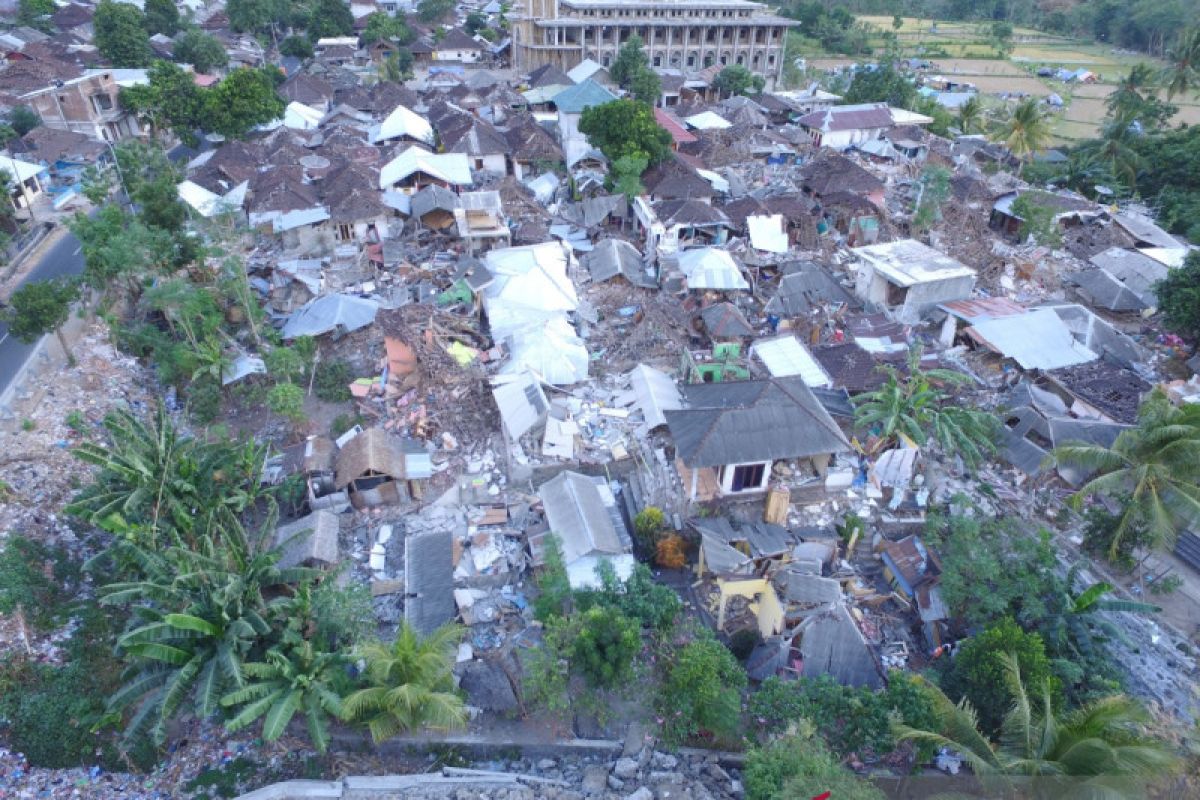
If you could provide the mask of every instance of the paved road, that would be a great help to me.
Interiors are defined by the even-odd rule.
[[[43,255],[39,262],[22,283],[52,279],[58,277],[79,275],[83,271],[84,263],[79,240],[72,234],[68,233]],[[4,392],[34,350],[35,344],[24,344],[9,335],[6,325],[0,321],[0,395]]]

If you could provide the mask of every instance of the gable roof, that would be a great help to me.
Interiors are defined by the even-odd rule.
[[[553,64],[547,63],[529,73],[529,88],[538,88],[552,86],[563,86],[568,87],[576,83],[562,69]]]
[[[685,410],[664,412],[679,457],[688,468],[791,459],[848,450],[850,446],[844,434],[801,378],[790,378],[689,385],[682,388]]]
[[[286,80],[278,89],[279,94],[288,100],[311,106],[331,101],[334,95],[333,85],[323,79],[307,73],[301,72]]]
[[[852,192],[860,194],[869,194],[884,189],[884,184],[868,171],[848,158],[837,153],[826,153],[822,157],[809,162],[801,168],[802,186],[817,197],[838,192]]]
[[[821,303],[836,303],[853,304],[854,300],[850,294],[829,272],[819,265],[809,262],[796,271],[784,275],[780,280],[778,289],[763,309],[768,313],[786,317],[805,316]]]
[[[403,105],[398,105],[379,125],[373,132],[372,141],[377,142],[406,136],[410,138],[430,144],[434,141],[433,130],[428,120],[422,117]]]
[[[402,152],[381,168],[379,180],[380,187],[385,189],[414,174],[420,172],[454,185],[465,186],[472,184],[470,166],[465,154],[459,153],[431,153],[419,147],[412,146]]]
[[[589,78],[581,83],[567,88],[553,97],[552,101],[560,112],[564,113],[581,114],[585,109],[603,104],[618,99],[610,91],[600,84]]]
[[[885,128],[891,127],[894,123],[892,112],[886,103],[871,103],[865,104],[834,106],[824,110],[816,111],[801,117],[797,121],[801,126],[826,133],[851,130]]]
[[[656,214],[665,225],[730,225],[730,221],[722,210],[699,200],[689,198],[662,200],[654,206]]]
[[[592,250],[584,255],[581,260],[588,270],[593,281],[600,282],[607,281],[619,275],[625,277],[632,285],[655,289],[657,283],[644,271],[642,255],[634,245],[626,241],[607,237],[597,242]]]
[[[511,155],[515,160],[534,161],[561,162],[564,158],[562,149],[552,135],[541,126],[531,115],[525,114],[518,117],[511,123],[504,135]]]
[[[445,34],[438,42],[433,45],[433,49],[437,51],[446,50],[454,50],[459,51],[464,50],[485,51],[485,47],[458,27],[454,28]]]
[[[629,548],[620,535],[595,479],[572,471],[564,471],[538,488],[538,496],[542,501],[549,529],[560,538],[565,563],[569,564],[587,556],[604,554],[617,555],[628,552]]]
[[[804,620],[799,629],[801,640],[798,646],[802,656],[802,675],[809,678],[830,675],[841,685],[880,688],[883,683],[878,664],[864,637],[844,603],[838,602]]]
[[[671,158],[653,167],[643,174],[642,181],[649,195],[663,199],[711,198],[714,193],[711,183],[677,158]]]

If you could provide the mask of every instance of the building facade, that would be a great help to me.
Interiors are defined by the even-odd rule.
[[[119,101],[120,85],[112,70],[88,70],[83,76],[22,95],[21,100],[31,106],[47,127],[81,133],[98,140],[113,142],[140,135],[142,130],[135,116],[122,107]]]
[[[785,31],[796,22],[772,14],[766,6],[746,0],[523,0],[511,13],[514,67],[524,73],[548,63],[567,71],[588,57],[606,67],[613,62],[621,45],[633,35],[641,36],[651,67],[695,72],[713,66],[741,65],[766,79],[768,88],[772,88],[783,67]]]

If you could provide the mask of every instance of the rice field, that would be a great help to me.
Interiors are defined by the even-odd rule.
[[[883,32],[895,31],[904,52],[911,54],[924,54],[933,64],[932,72],[958,77],[977,86],[981,93],[997,98],[1017,94],[1045,97],[1056,93],[1066,101],[1066,107],[1055,113],[1052,129],[1059,145],[1096,136],[1105,116],[1104,99],[1115,90],[1116,81],[1135,63],[1154,60],[1142,55],[1118,51],[1106,45],[1075,40],[1025,28],[1014,28],[1013,49],[1008,58],[998,58],[990,33],[990,22],[939,22],[924,18],[904,17],[900,29],[893,29],[892,17],[878,15],[858,17]],[[1089,84],[1064,83],[1053,78],[1037,77],[1036,70],[1044,66],[1053,68],[1086,69],[1098,75],[1098,82]],[[1174,102],[1181,108],[1172,123],[1200,124],[1200,100],[1176,98]],[[865,59],[815,57],[809,59],[810,66],[819,70],[842,67]],[[872,43],[882,48],[882,39]]]

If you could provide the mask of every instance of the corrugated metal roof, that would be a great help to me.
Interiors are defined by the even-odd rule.
[[[772,339],[755,342],[751,348],[752,352],[758,355],[773,377],[785,377],[800,376],[808,387],[832,388],[833,381],[824,368],[795,336],[788,335]]]
[[[604,495],[596,479],[571,471],[564,471],[538,488],[538,496],[542,501],[549,529],[560,539],[565,564],[569,564],[585,557],[597,555],[618,555],[629,551],[615,525],[608,506],[616,503],[606,504]],[[612,494],[604,488],[610,499]]]
[[[637,399],[638,407],[642,410],[648,430],[666,424],[665,411],[682,408],[682,399],[678,388],[672,378],[660,371],[644,364],[639,364],[629,374],[632,387]]]
[[[994,351],[1017,361],[1023,369],[1056,369],[1094,361],[1098,355],[1077,341],[1061,318],[1051,309],[1039,308],[1022,315],[982,320],[966,330],[970,336]]]
[[[1026,307],[1006,297],[983,298],[958,300],[941,304],[937,307],[969,323],[984,320],[1023,314],[1027,311]]]
[[[829,674],[839,683],[846,686],[866,686],[874,689],[883,686],[883,681],[878,664],[865,639],[845,605],[839,601],[829,608],[809,617],[801,623],[799,648],[803,659],[802,675],[811,678]]]
[[[454,619],[457,611],[453,596],[452,538],[450,531],[441,531],[408,536],[404,543],[405,598],[404,603],[405,620],[418,632],[426,635]]]

